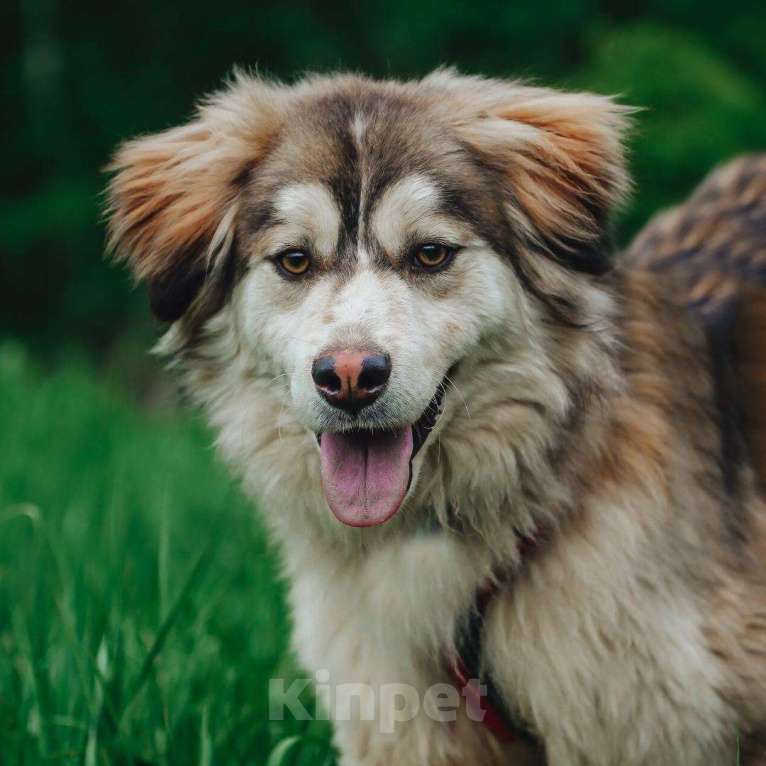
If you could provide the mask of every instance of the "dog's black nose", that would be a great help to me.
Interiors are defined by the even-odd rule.
[[[389,354],[372,353],[364,350],[349,349],[335,352],[316,358],[312,365],[312,377],[319,393],[331,404],[351,414],[355,414],[364,407],[375,401],[385,389],[391,373],[391,363]]]

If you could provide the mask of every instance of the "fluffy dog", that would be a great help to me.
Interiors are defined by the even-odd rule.
[[[683,280],[673,287],[673,264],[687,259],[680,247],[661,276],[635,253],[614,269],[608,234],[609,217],[629,188],[621,147],[629,110],[602,96],[556,91],[440,70],[418,82],[380,82],[356,76],[310,77],[288,87],[243,74],[202,103],[190,124],[123,145],[115,157],[109,194],[111,245],[148,287],[153,311],[171,325],[159,346],[179,367],[188,390],[206,410],[224,456],[242,476],[281,546],[295,626],[294,645],[336,719],[336,739],[344,766],[541,763],[557,766],[703,766],[766,761],[759,747],[766,725],[766,519],[741,418],[729,418],[736,368],[724,345],[687,306]],[[430,690],[445,688],[481,591],[495,594],[481,609],[477,665],[512,724],[529,735],[511,742],[486,729],[464,704],[447,720],[423,702]],[[352,683],[377,693],[399,683],[418,694],[341,715],[335,694]],[[756,192],[753,207],[728,211],[733,221],[756,216],[763,236],[764,209]],[[762,193],[765,172],[750,181]]]

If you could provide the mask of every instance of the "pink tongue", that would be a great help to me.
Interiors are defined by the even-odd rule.
[[[320,446],[322,482],[327,502],[336,517],[345,524],[358,527],[382,524],[397,512],[407,492],[410,472],[410,460],[413,448],[412,428],[408,426],[400,430],[370,433],[323,433]]]

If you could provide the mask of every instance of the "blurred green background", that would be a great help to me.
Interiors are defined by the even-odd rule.
[[[326,726],[267,722],[265,685],[269,676],[298,674],[286,646],[287,623],[274,559],[251,508],[212,455],[211,437],[193,415],[177,408],[171,386],[146,351],[156,333],[140,290],[133,290],[127,275],[104,260],[100,171],[121,139],[175,125],[189,115],[195,98],[218,86],[233,64],[258,67],[265,73],[291,79],[308,70],[354,69],[381,76],[417,76],[446,63],[468,72],[529,78],[541,83],[603,91],[642,107],[630,147],[637,192],[618,223],[623,242],[658,208],[681,199],[714,164],[741,152],[766,149],[766,6],[764,2],[549,0],[530,2],[439,0],[230,2],[108,3],[80,0],[6,0],[0,7],[0,80],[2,87],[0,221],[0,763],[166,764],[321,763],[328,757]]]

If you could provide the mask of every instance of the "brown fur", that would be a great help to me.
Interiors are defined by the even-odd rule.
[[[744,423],[752,461],[762,486],[766,483],[766,392],[766,263],[766,155],[741,158],[725,165],[710,175],[685,205],[657,216],[638,236],[625,255],[624,260],[671,278],[678,286],[679,302],[691,304],[712,334],[715,349],[731,356],[740,401],[729,401],[727,407],[742,407]]]
[[[723,374],[731,383],[716,403],[723,417],[739,411],[745,444],[761,497],[766,483],[766,242],[766,156],[740,158],[715,171],[685,205],[657,216],[640,234],[625,255],[623,261],[660,274],[663,280],[669,279],[677,304],[691,304],[709,334],[712,353],[726,359]],[[715,608],[708,631],[716,655],[725,659],[736,673],[726,694],[748,709],[754,733],[744,740],[744,764],[763,762],[762,732],[766,726],[766,580],[763,563],[766,559],[766,526],[761,499],[745,492],[747,546],[736,547],[723,557]],[[732,631],[725,637],[724,624]]]
[[[738,315],[735,333],[739,350],[738,364],[742,379],[742,392],[747,410],[747,418],[746,423],[753,464],[759,479],[761,491],[766,492],[766,285],[761,287],[749,285],[742,291],[743,295],[742,305]],[[766,547],[763,552],[763,557],[766,561]]]
[[[272,139],[279,123],[279,107],[277,93],[264,84],[256,90],[241,88],[230,93],[226,103],[213,99],[200,105],[196,119],[185,127],[170,129],[147,140],[139,139],[127,143],[118,151],[108,169],[114,176],[109,188],[109,243],[122,257],[129,258],[138,279],[149,279],[161,275],[177,264],[178,256],[203,259],[209,255],[219,226],[234,208],[242,178],[258,161]],[[243,121],[237,111],[246,108],[257,114],[257,121]]]

